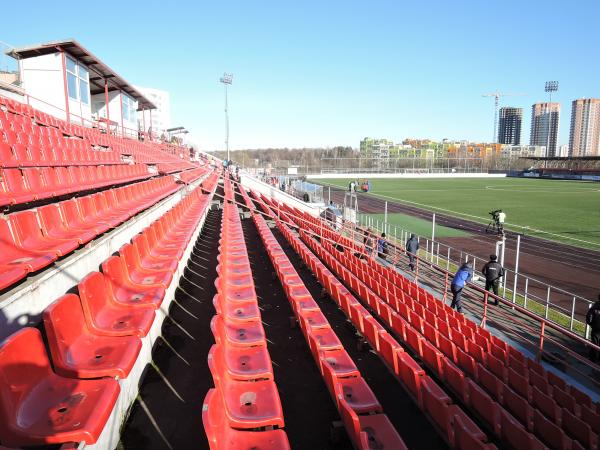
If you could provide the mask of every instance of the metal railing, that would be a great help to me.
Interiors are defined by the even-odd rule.
[[[505,268],[505,274],[501,282],[499,292],[502,297],[514,304],[522,306],[526,309],[568,330],[589,339],[590,328],[585,324],[585,314],[592,305],[593,301],[520,272],[510,269]],[[488,260],[429,238],[423,237],[415,233],[419,238],[421,259],[445,268],[445,270],[454,271],[465,261],[472,261],[474,270],[481,269]],[[393,242],[393,249],[403,249],[405,243],[413,232],[389,223],[377,219],[368,214],[358,214],[358,225],[364,228],[371,228],[374,234],[379,235],[384,231],[389,241]]]

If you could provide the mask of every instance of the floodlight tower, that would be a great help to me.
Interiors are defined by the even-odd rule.
[[[552,94],[553,92],[557,92],[559,84],[558,81],[547,81],[545,84],[545,90],[549,95],[549,101],[547,106],[548,122],[547,145],[546,152],[546,156],[549,157],[550,155],[550,138],[551,130],[552,108],[551,110]]]
[[[225,142],[226,144],[227,158],[228,162],[230,160],[229,139],[229,129],[228,106],[228,102],[227,89],[228,85],[232,85],[232,81],[233,75],[228,73],[224,73],[222,77],[220,78],[220,82],[223,83],[225,91],[225,114],[226,134],[226,138]]]

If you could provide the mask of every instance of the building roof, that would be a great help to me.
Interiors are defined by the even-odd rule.
[[[73,57],[85,64],[90,69],[90,91],[92,95],[104,93],[104,80],[108,80],[108,91],[120,90],[126,93],[138,102],[138,110],[147,109],[156,109],[156,106],[139,91],[87,49],[74,39],[65,39],[11,49],[5,53],[17,59],[24,59],[63,51]]]

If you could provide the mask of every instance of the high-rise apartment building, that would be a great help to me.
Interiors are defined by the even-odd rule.
[[[569,144],[569,156],[600,156],[600,99],[577,99],[572,102],[572,107]]]
[[[498,135],[498,143],[503,144],[520,145],[523,110],[522,108],[508,107],[502,107],[499,112]]]
[[[153,103],[157,107],[151,113],[146,111],[143,118],[141,110],[138,112],[138,116],[140,127],[145,121],[145,132],[151,127],[154,134],[159,135],[167,130],[171,126],[170,107],[170,97],[169,92],[157,89],[136,86],[137,89]]]
[[[557,149],[560,109],[560,103],[552,102],[553,103],[543,102],[532,105],[532,117],[531,124],[530,145],[546,146],[546,157],[555,157],[557,153]]]

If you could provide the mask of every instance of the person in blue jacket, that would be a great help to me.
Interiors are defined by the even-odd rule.
[[[471,280],[473,271],[472,270],[472,263],[466,261],[458,270],[454,276],[451,283],[451,291],[453,295],[453,299],[450,308],[456,308],[457,312],[462,313],[461,294],[464,287],[467,282]]]

